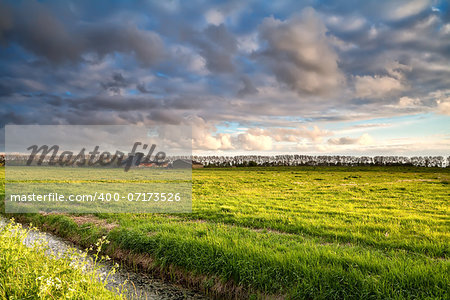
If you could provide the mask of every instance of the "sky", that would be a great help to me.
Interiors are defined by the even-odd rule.
[[[41,1],[0,1],[0,129],[0,140],[4,139],[4,127],[9,124],[68,125],[174,125],[192,129],[192,145],[194,154],[206,155],[279,154],[340,155],[405,155],[450,155],[450,5],[448,1],[434,0],[388,1],[173,1],[63,0]]]

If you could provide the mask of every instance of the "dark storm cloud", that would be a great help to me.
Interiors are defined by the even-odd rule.
[[[146,94],[151,93],[151,91],[147,89],[146,85],[144,83],[140,83],[136,85],[136,88],[142,93]]]
[[[0,3],[0,43],[4,43],[6,38],[5,35],[11,28],[13,26],[11,12],[8,6],[1,2]]]
[[[243,97],[247,96],[248,95],[256,94],[258,93],[258,89],[254,86],[251,80],[248,76],[243,76],[242,78],[243,88],[238,91],[238,96]]]
[[[14,112],[0,111],[0,118],[1,122],[0,126],[4,126],[6,124],[28,124],[28,121],[26,117],[20,114],[18,114]]]
[[[105,90],[107,90],[111,91],[116,94],[121,94],[121,89],[124,88],[129,87],[132,83],[125,79],[121,73],[114,73],[112,76],[111,80],[105,81],[107,82],[102,82],[101,85]]]
[[[237,50],[237,43],[236,39],[227,29],[224,24],[218,26],[214,25],[210,25],[201,32],[193,31],[187,32],[185,38],[191,41],[192,44],[199,49],[199,54],[204,57],[208,69],[212,72],[224,73],[229,72],[233,72],[235,68],[233,61],[233,56]]]
[[[119,25],[111,22],[99,23],[77,22],[69,26],[52,13],[46,5],[33,1],[25,1],[19,4],[11,5],[7,9],[13,12],[8,15],[12,20],[6,19],[0,22],[0,31],[6,42],[16,42],[35,54],[47,58],[50,62],[59,63],[70,61],[75,62],[80,61],[84,53],[95,53],[101,56],[115,52],[134,54],[140,62],[146,65],[151,65],[159,61],[164,55],[164,45],[159,35],[151,31],[144,31],[131,24]]]
[[[149,115],[148,118],[153,121],[158,122],[165,124],[177,125],[181,123],[182,119],[182,117],[178,114],[173,111],[169,110],[152,110]]]
[[[259,34],[261,39],[267,43],[267,47],[259,54],[263,62],[267,64],[273,71],[280,82],[286,83],[288,87],[300,93],[307,94],[329,94],[335,90],[343,81],[337,63],[338,57],[327,40],[326,33],[326,28],[312,8],[307,8],[300,15],[296,15],[285,21],[274,19],[273,17],[264,19],[260,28]]]
[[[101,55],[105,55],[115,51],[129,54],[134,53],[139,60],[141,62],[146,65],[152,65],[161,60],[164,56],[164,46],[162,41],[158,34],[151,31],[143,31],[132,25],[124,27],[111,24],[106,24],[102,26],[92,25],[87,25],[81,29],[82,35],[86,43],[86,50],[94,51]]]
[[[0,97],[5,96],[9,96],[14,93],[14,89],[10,86],[2,82],[0,82]]]
[[[140,110],[144,111],[153,108],[157,108],[162,106],[163,104],[162,100],[149,98],[150,97],[140,98],[126,98],[119,95],[115,96],[108,96],[99,96],[91,97],[80,99],[67,99],[66,102],[70,107],[75,108],[81,111],[102,111],[106,110],[119,111],[131,111]]]

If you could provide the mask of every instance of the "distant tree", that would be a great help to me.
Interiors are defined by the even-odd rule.
[[[261,166],[365,166],[371,165],[384,166],[410,166],[433,167],[450,167],[450,157],[444,157],[440,156],[434,157],[429,156],[421,157],[411,157],[411,158],[399,156],[379,156],[371,157],[365,156],[361,157],[347,156],[321,156],[299,155],[257,156],[253,155],[243,156],[222,156],[195,156],[194,160],[199,162],[208,167],[238,167]]]
[[[258,165],[255,161],[249,161],[248,164],[249,167],[254,167]]]

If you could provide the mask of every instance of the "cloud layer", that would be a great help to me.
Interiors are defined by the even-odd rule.
[[[450,108],[450,14],[448,4],[444,0],[390,1],[349,1],[338,6],[332,1],[291,1],[258,3],[234,1],[145,2],[99,1],[14,1],[0,0],[0,128],[7,124],[181,124],[192,128],[194,150],[215,153],[267,152],[350,153],[388,153],[411,154],[422,152],[413,147],[422,139],[423,151],[432,154],[446,154],[449,148]]]

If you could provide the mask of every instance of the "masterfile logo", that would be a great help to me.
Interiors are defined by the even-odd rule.
[[[45,125],[7,125],[6,130],[6,160],[5,211],[9,213],[40,212],[79,213],[175,213],[192,212],[192,168],[176,168],[172,162],[182,159],[189,160],[192,155],[191,129],[179,126],[163,125],[150,127],[138,126],[103,126],[59,125],[55,126]]]

